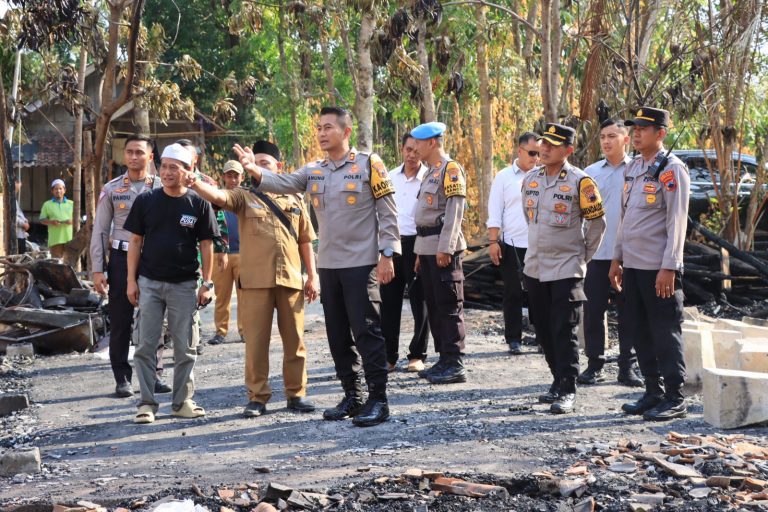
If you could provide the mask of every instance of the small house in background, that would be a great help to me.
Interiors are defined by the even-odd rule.
[[[45,236],[43,226],[39,224],[39,215],[42,204],[50,198],[50,183],[57,178],[63,179],[67,187],[67,197],[72,197],[74,151],[73,146],[75,118],[64,106],[52,101],[45,103],[40,99],[23,107],[22,115],[21,144],[15,139],[12,148],[13,167],[23,183],[19,205],[33,225],[32,238],[44,240]],[[209,138],[227,134],[226,130],[200,111],[195,110],[194,120],[180,119],[170,119],[165,125],[150,115],[149,124],[151,136],[160,152],[168,145],[181,138],[187,138],[204,149]],[[134,102],[130,101],[113,115],[110,134],[105,151],[105,163],[102,172],[102,183],[124,172],[123,150],[126,138],[137,131],[134,121]],[[86,78],[86,94],[90,97],[90,105],[98,105],[100,85],[98,76],[89,65]],[[84,130],[92,129],[96,117],[86,109]],[[201,156],[201,168],[205,168],[204,152]],[[120,94],[122,87],[119,83],[114,94]],[[85,194],[84,184],[81,197],[84,202]],[[81,211],[86,211],[83,203]]]

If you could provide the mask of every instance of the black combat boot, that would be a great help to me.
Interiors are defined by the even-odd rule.
[[[363,405],[363,392],[360,375],[356,374],[341,380],[345,395],[336,407],[330,409],[326,409],[323,413],[324,420],[330,420],[334,421],[341,420],[356,416]]]
[[[626,366],[624,367],[620,367],[617,380],[621,384],[625,386],[632,387],[644,387],[644,380],[635,366]]]
[[[640,415],[655,407],[663,401],[664,393],[661,379],[657,377],[648,377],[645,382],[645,392],[639,400],[633,403],[626,403],[622,405],[622,410],[626,413],[636,415]]]
[[[431,374],[426,379],[433,384],[438,384],[461,383],[466,382],[466,372],[460,356],[446,358],[443,368],[439,371]]]
[[[669,390],[665,393],[663,401],[643,414],[643,419],[647,421],[667,421],[679,418],[685,418],[687,414],[687,410],[682,392],[679,388],[675,390]]]
[[[559,386],[560,387],[559,381],[556,378],[551,385],[548,392],[538,397],[538,402],[543,403],[552,404],[557,400],[560,394]]]
[[[386,392],[386,383],[370,385],[368,398],[352,421],[355,426],[362,427],[367,427],[377,425],[388,420],[390,416]]]
[[[427,379],[431,375],[439,372],[443,370],[445,363],[443,356],[441,355],[436,363],[435,363],[430,367],[425,369],[418,372],[418,377]]]
[[[574,378],[563,378],[558,389],[558,396],[553,402],[550,407],[550,412],[554,414],[565,414],[573,411],[574,407],[576,392],[576,382]]]

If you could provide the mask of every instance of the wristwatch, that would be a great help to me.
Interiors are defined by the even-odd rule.
[[[201,285],[206,287],[209,291],[212,291],[214,289],[214,285],[213,281],[202,281]]]
[[[381,255],[388,258],[392,258],[394,254],[394,250],[391,248],[386,248],[381,251],[380,250]]]

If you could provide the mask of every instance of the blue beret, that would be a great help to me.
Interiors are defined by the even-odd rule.
[[[429,122],[418,126],[411,131],[410,135],[416,139],[424,140],[436,137],[442,134],[446,129],[446,124],[439,122]]]

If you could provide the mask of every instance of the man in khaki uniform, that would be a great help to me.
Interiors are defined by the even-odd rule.
[[[238,280],[240,295],[238,307],[242,312],[244,335],[246,345],[245,378],[249,401],[243,412],[246,417],[261,416],[266,410],[266,404],[271,397],[269,382],[269,347],[272,327],[273,311],[277,309],[278,327],[284,348],[283,373],[288,408],[300,412],[312,412],[316,406],[306,398],[306,350],[303,340],[304,318],[304,295],[310,302],[317,297],[319,287],[311,244],[315,235],[302,199],[294,194],[266,194],[240,188],[221,190],[197,180],[193,173],[187,173],[189,186],[205,199],[217,206],[237,214],[240,237],[240,253],[246,265],[259,265],[249,269],[242,267]],[[261,140],[255,146],[260,153],[253,154],[257,164],[274,172],[278,172],[279,151],[275,145]],[[303,283],[301,264],[302,260],[307,270],[307,284]],[[227,165],[241,164],[231,160]]]
[[[572,412],[574,404],[578,371],[578,345],[576,336],[582,303],[586,298],[583,289],[586,266],[600,245],[606,226],[600,194],[592,178],[568,162],[567,158],[572,153],[575,131],[570,127],[549,123],[541,137],[541,169],[529,172],[522,181],[523,209],[529,226],[528,245],[524,267],[524,274],[538,340],[554,380],[548,392],[538,398],[542,403],[551,403],[550,412],[557,414]]]
[[[437,121],[416,126],[410,133],[416,140],[419,157],[430,166],[420,188],[415,216],[417,236],[414,249],[422,277],[430,327],[437,349],[440,354],[438,362],[427,370],[423,370],[419,375],[434,384],[466,382],[466,374],[462,360],[465,343],[465,332],[463,312],[463,279],[462,256],[466,243],[461,228],[466,201],[466,180],[463,169],[443,150],[442,141],[446,125]]]
[[[220,222],[219,227],[222,237],[226,242],[228,252],[215,254],[215,262],[212,277],[216,292],[214,319],[217,334],[207,343],[215,345],[224,342],[229,330],[232,290],[234,285],[238,299],[237,322],[238,333],[242,341],[243,336],[241,299],[240,289],[237,285],[240,269],[239,238],[239,225],[236,213],[224,211],[216,214],[224,216],[224,227]],[[240,163],[234,160],[227,161],[222,171],[222,180],[226,189],[231,190],[238,188],[242,184],[244,171]]]
[[[379,284],[390,283],[394,273],[392,257],[401,251],[393,186],[383,162],[375,153],[359,152],[348,143],[353,128],[351,114],[343,108],[325,106],[320,112],[317,134],[320,147],[327,153],[327,158],[307,165],[290,174],[277,174],[258,165],[251,150],[235,144],[234,149],[245,169],[252,177],[259,190],[281,193],[309,192],[320,226],[318,265],[327,335],[337,374],[346,394],[336,407],[323,411],[325,420],[341,420],[352,417],[354,425],[362,427],[380,424],[390,418],[386,391],[387,375],[385,342],[381,332]],[[362,402],[361,365],[369,388],[368,400]]]

